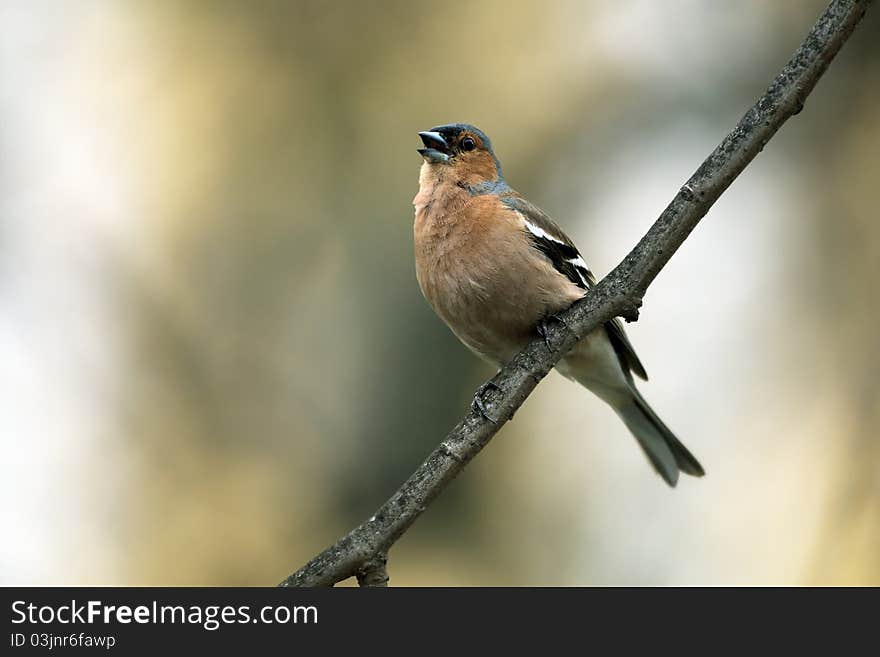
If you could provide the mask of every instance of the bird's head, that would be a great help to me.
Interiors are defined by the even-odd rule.
[[[434,127],[429,130],[418,133],[425,147],[417,150],[424,159],[424,165],[445,178],[447,173],[465,185],[476,185],[494,182],[502,179],[500,163],[494,153],[489,138],[480,130],[473,125],[458,123]]]

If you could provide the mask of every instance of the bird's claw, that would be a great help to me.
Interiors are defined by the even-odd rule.
[[[553,350],[552,346],[549,339],[548,330],[548,318],[544,318],[537,324],[537,331],[539,335],[543,338],[548,351],[552,352]]]
[[[550,320],[554,320],[564,326],[567,330],[572,331],[566,322],[566,321],[557,314],[552,314],[545,317],[538,323],[537,330],[540,336],[543,337],[545,344],[551,353],[556,351],[550,340],[549,333],[549,326]]]
[[[482,384],[475,393],[471,406],[473,412],[483,417],[493,424],[498,424],[498,419],[491,416],[486,408],[482,398],[486,391],[493,389],[501,393],[500,387],[491,380]]]

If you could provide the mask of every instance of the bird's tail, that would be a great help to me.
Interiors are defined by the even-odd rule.
[[[671,487],[676,485],[680,471],[698,477],[705,474],[701,465],[690,452],[658,417],[634,386],[631,386],[632,396],[628,401],[615,405],[615,410],[635,437],[656,470]]]

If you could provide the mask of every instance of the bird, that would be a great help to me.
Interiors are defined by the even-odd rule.
[[[502,173],[501,165],[485,132],[468,123],[451,123],[418,133],[424,147],[417,149],[422,158],[418,191],[413,200],[416,278],[423,295],[436,314],[466,347],[499,370],[546,326],[545,322],[585,295],[597,282],[575,244],[548,215],[509,186]],[[647,381],[647,373],[618,319],[614,318],[584,337],[556,365],[557,372],[583,386],[610,405],[636,439],[656,472],[671,486],[677,485],[680,472],[701,478],[704,468],[652,409],[635,385],[634,376]],[[474,402],[485,415],[479,390]]]

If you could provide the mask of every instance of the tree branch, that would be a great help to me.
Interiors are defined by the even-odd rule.
[[[863,16],[871,0],[835,0],[830,3],[793,56],[768,89],[682,187],[645,236],[612,272],[548,326],[544,335],[535,338],[478,393],[493,422],[474,410],[459,422],[419,468],[373,516],[283,581],[281,586],[329,586],[355,575],[361,585],[386,585],[388,578],[385,567],[387,551],[500,429],[559,360],[577,343],[579,337],[589,333],[617,315],[635,321],[645,291],[665,264],[724,191],[762,149],[787,119],[801,111],[808,95]]]
[[[361,570],[356,573],[358,583],[362,587],[386,587],[389,579],[386,568],[387,561],[387,557],[385,553],[380,553],[366,562]]]

